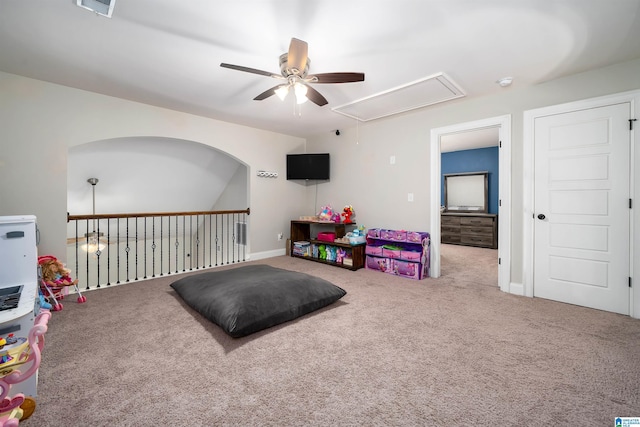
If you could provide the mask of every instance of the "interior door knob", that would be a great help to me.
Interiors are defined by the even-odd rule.
[[[543,214],[538,214],[537,218],[540,220],[543,220],[547,217]]]

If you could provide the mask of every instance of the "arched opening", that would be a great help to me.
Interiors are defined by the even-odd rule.
[[[70,269],[89,286],[116,283],[203,268],[244,260],[247,243],[248,214],[205,214],[209,212],[247,210],[249,201],[248,166],[220,150],[197,142],[161,137],[132,137],[96,141],[71,148],[68,156],[67,207],[71,217],[86,215],[92,216],[115,215],[111,218],[97,218],[69,221],[67,229],[67,258]]]

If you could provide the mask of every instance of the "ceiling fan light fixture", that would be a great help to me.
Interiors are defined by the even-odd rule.
[[[274,91],[275,93],[281,101],[285,101],[284,100],[288,94],[289,90],[289,86],[282,86]]]
[[[308,99],[306,95],[308,90],[306,86],[307,85],[305,85],[301,83],[295,83],[294,88],[296,99],[297,104],[301,104],[305,103]]]
[[[511,77],[503,77],[496,81],[496,83],[500,85],[502,87],[507,87],[511,85],[513,81],[513,78]]]
[[[84,237],[88,240],[80,247],[85,251],[91,253],[96,253],[103,250],[107,246],[98,239],[104,234],[102,233],[90,232],[92,233],[86,233]]]

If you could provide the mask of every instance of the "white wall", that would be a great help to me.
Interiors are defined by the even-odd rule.
[[[66,251],[67,171],[67,152],[70,147],[89,142],[113,138],[136,136],[167,137],[202,143],[220,149],[249,166],[251,220],[250,254],[284,249],[285,241],[277,241],[277,233],[288,231],[290,219],[298,216],[304,201],[305,189],[284,180],[286,153],[304,151],[304,139],[254,129],[57,85],[0,72],[0,127],[2,134],[0,141],[0,215],[32,214],[37,216],[41,235],[39,254],[53,254],[64,260]],[[281,176],[277,179],[263,179],[256,176],[256,170],[278,171]]]
[[[290,218],[316,213],[317,206],[328,204],[339,210],[348,203],[354,206],[357,222],[368,227],[400,228],[429,231],[430,217],[429,147],[430,129],[507,114],[512,114],[512,282],[522,282],[522,198],[523,114],[525,110],[640,88],[640,59],[556,80],[526,88],[518,88],[517,75],[514,85],[499,95],[476,99],[460,100],[343,129],[339,137],[330,132],[307,140],[307,148],[303,139],[267,132],[29,79],[0,72],[0,215],[35,214],[41,230],[40,253],[65,254],[67,148],[92,141],[130,136],[159,136],[195,141],[220,149],[248,165],[251,215],[250,254],[284,249],[284,242],[276,239],[278,233],[288,234]],[[332,178],[330,182],[306,186],[284,180],[286,153],[305,152],[331,152]],[[281,176],[276,179],[256,177],[257,170],[277,171]],[[414,193],[414,202],[407,202],[408,192]],[[395,165],[390,165],[389,158],[393,155],[397,159]]]
[[[354,206],[357,223],[370,227],[430,231],[430,129],[510,114],[512,118],[512,179],[511,282],[523,283],[522,253],[523,227],[522,169],[523,163],[523,114],[525,110],[626,91],[640,89],[640,59],[524,88],[518,88],[517,75],[512,87],[506,88],[501,94],[477,99],[461,99],[452,102],[357,125],[347,129],[340,129],[341,136],[331,133],[308,139],[307,152],[331,152],[332,181],[318,186],[318,204],[328,204],[341,209],[346,203]],[[309,187],[306,200],[312,200],[314,189]],[[414,193],[414,202],[408,202],[408,193]],[[390,165],[390,156],[395,156],[396,164]],[[640,191],[640,185],[636,185],[636,192]]]
[[[231,178],[227,183],[226,187],[222,191],[211,210],[228,210],[243,209],[243,204],[246,204],[246,198],[245,196],[249,191],[247,183],[248,176],[247,169],[244,165],[240,164]]]

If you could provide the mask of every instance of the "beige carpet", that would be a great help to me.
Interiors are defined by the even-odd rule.
[[[221,425],[260,426],[548,426],[557,425],[610,426],[616,416],[640,416],[640,321],[624,316],[545,300],[520,297],[500,292],[497,286],[497,251],[442,245],[442,278],[415,281],[368,270],[351,271],[285,256],[257,262],[321,276],[344,288],[349,293],[338,303],[297,320],[236,340],[186,307],[168,285],[179,276],[171,276],[86,293],[87,304],[67,301],[62,312],[53,313],[46,338],[36,411],[24,426],[217,426]]]

